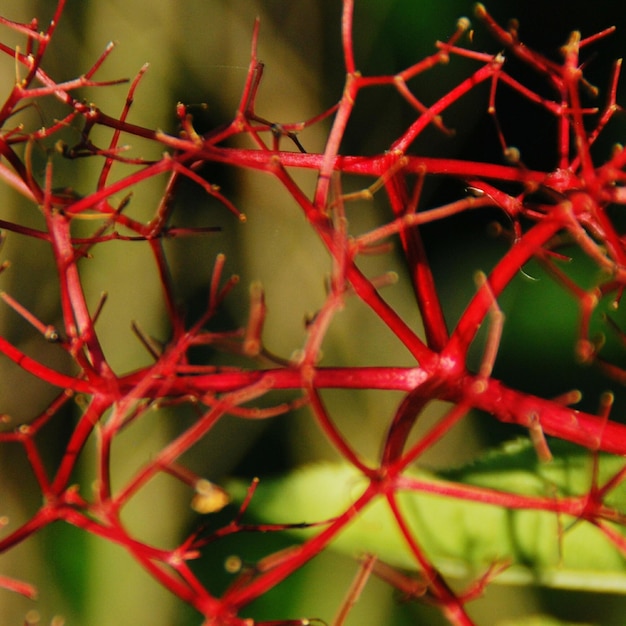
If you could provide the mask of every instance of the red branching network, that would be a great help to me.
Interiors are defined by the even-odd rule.
[[[538,261],[573,298],[580,320],[576,354],[619,384],[626,380],[626,371],[602,355],[602,346],[590,333],[590,321],[603,299],[617,308],[626,282],[626,245],[612,218],[611,207],[626,204],[624,189],[626,153],[619,145],[601,165],[593,161],[592,147],[620,106],[615,102],[620,65],[616,62],[603,109],[584,108],[580,93],[588,88],[578,55],[612,29],[585,39],[573,32],[558,63],[522,45],[514,28],[503,30],[479,4],[475,13],[504,51],[493,56],[461,45],[470,23],[463,18],[447,43],[438,42],[434,53],[396,75],[364,76],[358,71],[352,43],[353,0],[344,0],[341,32],[346,79],[338,104],[303,124],[282,124],[265,121],[254,108],[264,66],[256,58],[258,23],[253,36],[251,60],[240,104],[231,122],[201,136],[186,106],[177,105],[180,133],[174,136],[127,121],[142,72],[132,82],[121,114],[113,117],[73,96],[76,88],[109,86],[95,78],[111,47],[78,79],[58,83],[44,70],[44,59],[65,5],[61,0],[47,29],[2,19],[2,26],[24,36],[24,47],[0,46],[1,53],[15,60],[19,76],[0,110],[0,178],[42,214],[46,228],[39,230],[18,221],[0,220],[5,236],[46,242],[54,259],[63,324],[50,326],[4,291],[2,300],[73,361],[73,373],[66,375],[33,358],[0,335],[0,352],[17,366],[60,391],[50,405],[27,423],[15,425],[6,415],[0,445],[20,444],[41,492],[41,504],[29,521],[16,528],[6,518],[0,553],[7,552],[53,522],[62,521],[122,546],[157,581],[203,616],[206,625],[250,626],[245,608],[321,552],[373,499],[385,499],[420,573],[420,584],[399,571],[366,560],[360,577],[372,569],[409,599],[425,596],[454,624],[472,624],[465,607],[498,574],[497,567],[462,594],[453,591],[415,537],[396,500],[405,470],[472,410],[481,410],[497,420],[529,429],[540,456],[551,454],[545,436],[563,439],[596,452],[626,455],[626,427],[610,417],[611,395],[604,396],[598,416],[573,409],[577,394],[554,400],[529,395],[491,376],[504,322],[497,300],[530,260]],[[243,519],[255,488],[228,525],[208,535],[194,531],[172,550],[153,546],[127,531],[121,516],[126,504],[158,474],[169,473],[203,496],[207,508],[220,509],[229,499],[220,487],[198,477],[179,462],[184,453],[212,432],[225,415],[265,420],[307,404],[316,423],[343,458],[361,472],[370,485],[349,508],[296,549],[268,557],[240,575],[220,597],[213,594],[194,574],[188,563],[221,537],[248,529]],[[205,310],[191,325],[176,302],[164,241],[214,232],[214,227],[177,227],[171,222],[176,183],[186,178],[243,222],[246,218],[221,191],[198,172],[207,163],[260,171],[275,179],[295,201],[333,263],[326,298],[316,315],[307,321],[306,339],[294,359],[273,355],[262,344],[266,299],[259,284],[251,290],[248,325],[227,331],[212,329],[213,320],[238,280],[224,276],[225,257],[216,256]],[[141,242],[151,250],[172,334],[162,345],[137,329],[138,338],[151,354],[152,364],[135,371],[118,373],[110,366],[98,336],[98,314],[107,303],[88,302],[79,268],[95,249],[115,240]],[[453,328],[448,328],[436,283],[421,237],[421,226],[486,207],[497,208],[511,226],[506,251],[487,275],[478,275],[476,291]],[[412,367],[328,367],[320,364],[321,348],[330,325],[348,297],[360,299],[415,358]],[[450,107],[481,84],[490,86],[486,108],[492,115],[504,158],[502,164],[413,155],[413,143],[430,126],[446,131],[443,118]],[[395,390],[405,395],[395,414],[390,416],[378,464],[365,460],[338,429],[320,391],[330,388]],[[368,156],[341,153],[342,139],[362,91],[391,85],[415,110],[414,120],[384,153]],[[198,418],[153,456],[121,487],[111,483],[111,459],[117,436],[128,425],[143,419],[151,408],[180,404],[193,406]],[[551,171],[528,170],[498,124],[496,101],[502,85],[555,118],[557,161]],[[620,553],[626,552],[625,540],[605,523],[623,516],[603,503],[604,495],[622,481],[622,471],[609,483],[565,504],[548,497],[525,501],[519,496],[457,485],[458,497],[516,505],[571,512],[604,530]],[[81,127],[81,141],[72,147],[59,144],[61,157],[97,159],[102,163],[96,187],[84,197],[56,186],[53,157],[39,177],[31,161],[32,146],[56,137],[67,126]],[[391,276],[368,276],[357,262],[366,254],[384,254],[396,239],[411,277],[416,312],[423,324],[423,335],[408,324],[383,297]],[[394,214],[370,231],[349,235],[345,207],[355,194],[342,193],[342,175],[360,175],[372,183],[357,197],[385,194]],[[476,70],[430,105],[420,102],[408,84],[456,55],[475,63]],[[58,466],[49,472],[38,448],[38,434],[79,396],[80,413]],[[126,215],[127,200],[112,204],[143,181],[166,176],[161,200],[149,221],[141,222]],[[16,111],[53,96],[66,108],[65,117],[35,130],[12,124]],[[563,242],[576,247],[601,270],[602,280],[590,288],[580,285],[561,268]],[[426,207],[421,195],[425,181],[434,176],[457,180],[466,193],[444,206]],[[424,436],[407,444],[420,411],[435,398],[453,406]],[[95,489],[73,483],[76,464],[95,433]],[[194,365],[187,355],[196,346],[210,346],[236,356],[232,366]],[[507,73],[507,58],[514,58],[543,80],[553,97],[542,96]],[[159,144],[164,156],[151,161],[126,156],[120,140],[131,136]],[[299,130],[321,123],[331,123],[323,152],[306,153],[298,138]],[[490,328],[479,367],[471,372],[467,357],[480,327]],[[274,390],[296,390],[300,398],[271,407],[254,404]],[[317,173],[314,194],[306,194],[291,174],[300,168]],[[32,597],[36,590],[26,582],[2,575],[0,587]],[[109,145],[100,147],[92,135],[98,126],[114,130]],[[281,621],[279,614],[270,624],[306,624],[316,620]],[[349,594],[357,595],[361,578]]]

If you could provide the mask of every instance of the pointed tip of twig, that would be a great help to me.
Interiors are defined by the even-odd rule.
[[[252,54],[253,58],[256,58],[258,40],[260,29],[261,19],[260,15],[257,15],[254,22],[251,46],[252,48]]]
[[[485,6],[482,3],[478,2],[474,4],[474,14],[479,18],[483,18],[487,15],[487,11]]]

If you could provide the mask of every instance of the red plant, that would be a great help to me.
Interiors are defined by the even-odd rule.
[[[181,131],[176,136],[127,121],[141,73],[132,81],[121,115],[112,116],[72,95],[79,88],[112,85],[95,79],[111,48],[80,78],[60,83],[47,74],[42,63],[66,3],[59,0],[54,19],[42,33],[36,21],[23,25],[2,18],[1,23],[26,38],[23,49],[0,43],[0,51],[17,62],[18,78],[0,110],[0,177],[43,215],[43,228],[33,228],[26,219],[1,219],[6,237],[22,236],[27,246],[43,241],[55,263],[62,324],[54,327],[4,292],[2,300],[72,361],[68,373],[47,365],[0,336],[0,352],[20,368],[59,391],[50,404],[27,423],[14,424],[7,415],[0,445],[20,444],[41,493],[41,504],[26,522],[15,527],[8,519],[0,547],[3,554],[58,520],[122,546],[158,582],[201,614],[206,625],[236,626],[314,623],[287,619],[276,608],[276,621],[252,622],[246,608],[321,552],[374,501],[385,501],[420,576],[418,580],[369,558],[336,623],[342,622],[371,570],[410,599],[427,598],[454,624],[472,624],[466,607],[503,569],[498,563],[463,592],[454,589],[432,560],[397,499],[400,491],[423,491],[515,509],[547,510],[597,526],[624,556],[623,513],[606,499],[622,482],[624,469],[580,495],[534,497],[454,482],[422,483],[406,471],[472,410],[481,410],[500,422],[527,429],[541,459],[551,458],[549,436],[577,444],[595,453],[626,455],[626,427],[610,417],[611,395],[604,396],[598,416],[569,407],[579,399],[575,392],[558,399],[537,398],[492,376],[504,321],[497,301],[530,260],[536,260],[572,297],[581,316],[575,354],[619,384],[626,380],[626,370],[606,356],[591,330],[592,320],[607,300],[617,309],[626,281],[626,246],[615,217],[615,207],[626,203],[623,183],[626,152],[619,145],[605,162],[596,163],[592,147],[618,109],[616,95],[620,64],[616,62],[603,109],[584,107],[581,92],[587,89],[579,54],[612,30],[585,38],[573,32],[558,63],[524,46],[514,28],[503,30],[479,4],[475,13],[505,52],[493,55],[460,46],[470,22],[460,19],[456,32],[431,55],[395,75],[365,76],[358,71],[352,43],[353,0],[344,0],[341,33],[347,82],[338,104],[305,123],[283,124],[266,120],[255,110],[263,69],[255,54],[259,24],[253,34],[252,56],[239,107],[232,122],[202,135],[195,130],[193,116],[182,103],[176,108]],[[290,524],[250,524],[245,511],[254,498],[254,487],[229,523],[215,531],[201,526],[172,549],[151,545],[129,530],[123,520],[124,507],[156,476],[167,472],[194,490],[197,510],[219,511],[229,499],[225,491],[188,470],[180,459],[230,414],[246,420],[269,419],[304,404],[333,447],[368,481],[365,489],[339,516],[316,520],[313,536],[292,550],[267,555],[251,567],[244,567],[229,588],[219,596],[204,585],[188,563],[226,536],[253,530],[286,530]],[[206,309],[190,324],[179,304],[168,261],[167,240],[215,232],[215,226],[175,227],[173,217],[177,184],[187,178],[241,221],[246,219],[213,182],[207,182],[198,170],[207,163],[260,171],[274,178],[296,203],[333,263],[326,299],[306,324],[306,339],[294,358],[272,354],[263,344],[265,297],[261,285],[252,286],[247,325],[230,330],[221,330],[215,318],[238,279],[224,277],[225,256],[216,256]],[[153,362],[133,371],[115,372],[101,344],[97,319],[106,302],[89,302],[80,267],[111,241],[141,242],[149,248],[161,284],[170,337],[161,343],[134,327]],[[509,227],[507,249],[488,273],[478,275],[476,291],[454,326],[448,325],[422,237],[422,226],[488,207],[499,209]],[[411,152],[416,141],[430,126],[445,131],[445,112],[482,84],[489,85],[488,111],[492,114],[505,160],[503,164],[424,156]],[[411,354],[411,366],[334,366],[323,361],[322,347],[336,315],[350,298],[360,300]],[[343,154],[342,141],[361,92],[390,85],[415,109],[415,119],[384,153],[372,155]],[[322,395],[325,389],[398,391],[405,396],[388,422],[379,460],[368,459],[342,434]],[[496,99],[504,86],[555,118],[557,162],[547,171],[527,168],[497,122]],[[172,406],[191,406],[198,416],[120,486],[111,480],[116,439],[129,426],[148,417],[151,410]],[[423,337],[383,296],[394,275],[369,276],[361,264],[365,255],[386,254],[397,239],[411,279],[416,309],[424,328]],[[98,159],[101,164],[96,187],[83,197],[68,188],[59,190],[55,175],[60,156],[49,154],[42,177],[33,164],[33,150],[55,141],[69,127],[79,129],[81,140],[74,147],[58,140],[56,147],[64,159]],[[476,70],[430,105],[419,101],[408,84],[453,57],[463,57],[476,64]],[[62,417],[74,398],[81,411],[59,461],[51,470],[39,449],[47,424]],[[346,213],[350,201],[385,193],[392,213],[374,229],[354,233]],[[128,216],[131,192],[145,180],[166,176],[161,201],[146,222]],[[65,117],[37,129],[12,122],[24,108],[53,97],[65,107]],[[464,190],[454,202],[428,207],[421,196],[425,182],[434,177],[454,180]],[[561,263],[577,247],[601,272],[593,286],[578,284]],[[409,439],[421,411],[434,399],[452,403],[450,411],[417,440]],[[325,121],[332,122],[323,152],[305,152],[297,133]],[[515,58],[544,83],[551,96],[541,95],[507,73],[507,57]],[[153,160],[127,156],[121,138],[146,138],[167,152]],[[75,483],[76,467],[93,441],[95,489]],[[219,366],[193,364],[189,351],[206,345],[233,357]],[[468,357],[480,327],[490,327],[478,369],[470,369]],[[0,586],[32,598],[36,591],[27,582],[3,575]],[[318,178],[311,196],[297,184],[293,170],[313,170]],[[359,175],[371,184],[363,192],[345,194],[341,184],[348,175]],[[297,390],[299,398],[269,406],[270,391]],[[94,131],[102,127],[113,130],[109,145],[100,145]],[[621,332],[607,316],[609,332]]]

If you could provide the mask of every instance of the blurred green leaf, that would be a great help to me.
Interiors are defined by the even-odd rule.
[[[593,626],[588,623],[564,621],[545,615],[534,615],[532,616],[526,616],[522,618],[501,621],[497,622],[497,626]]]
[[[397,493],[401,508],[418,542],[442,573],[455,577],[479,576],[494,564],[510,562],[511,566],[496,578],[496,582],[525,585],[535,584],[561,588],[616,592],[626,592],[626,559],[598,528],[591,523],[562,514],[528,509],[514,509],[421,492],[406,491]],[[436,474],[422,470],[412,470],[406,475],[434,485],[445,481],[478,486],[509,493],[553,499],[589,493],[592,486],[593,458],[590,453],[557,441],[550,445],[555,458],[550,462],[540,462],[531,444],[525,440],[518,440],[490,453],[475,463],[461,468]],[[262,481],[254,495],[249,511],[258,521],[274,523],[308,523],[326,520],[341,514],[364,492],[368,481],[355,469],[345,464],[321,463],[299,468],[286,476]],[[353,555],[372,553],[392,565],[413,570],[416,566],[385,500],[379,496],[331,543],[334,549]],[[600,486],[623,468],[624,459],[601,454],[598,458],[598,478]],[[620,510],[626,498],[626,487],[620,485],[604,497],[604,502]],[[246,491],[242,483],[232,483],[231,494],[240,500]],[[315,534],[316,529],[292,531],[302,539]],[[624,533],[616,525],[615,532]]]

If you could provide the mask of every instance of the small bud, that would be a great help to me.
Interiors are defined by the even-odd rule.
[[[240,572],[243,566],[242,560],[239,556],[235,555],[230,555],[225,561],[224,566],[226,571],[231,574],[235,574]]]
[[[50,343],[58,343],[60,340],[60,335],[57,329],[52,326],[48,326],[45,331],[44,336],[46,340]]]
[[[471,23],[468,17],[463,16],[458,19],[457,23],[457,27],[459,30],[466,31],[471,27]]]
[[[507,163],[514,165],[519,164],[521,156],[519,149],[513,146],[508,146],[504,151],[503,155]]]
[[[224,489],[213,483],[205,479],[201,479],[196,482],[195,488],[196,493],[192,499],[191,508],[198,513],[203,514],[218,512],[230,503],[230,497]]]
[[[588,340],[584,339],[580,339],[576,344],[575,352],[578,362],[582,364],[587,364],[592,360],[595,353],[595,348],[592,342]]]

